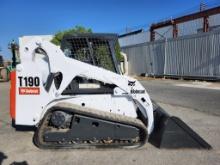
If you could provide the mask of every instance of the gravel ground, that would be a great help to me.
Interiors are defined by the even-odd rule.
[[[181,165],[192,164],[198,164],[202,165],[205,164],[220,165],[220,117],[196,111],[191,108],[183,108],[182,106],[172,105],[160,102],[159,104],[168,112],[181,118],[213,146],[212,150],[179,149],[172,150],[162,149],[158,149],[147,143],[144,147],[137,149],[123,150],[125,149],[90,150],[86,149],[76,150],[41,150],[34,146],[32,142],[33,132],[19,132],[10,127],[9,108],[9,83],[0,83],[0,134],[0,164],[7,165],[13,162],[23,162],[23,164],[36,165],[53,164],[57,165],[70,164],[90,164],[94,165],[101,164],[109,165],[116,164],[124,165],[135,164],[159,164],[166,165],[177,164]]]

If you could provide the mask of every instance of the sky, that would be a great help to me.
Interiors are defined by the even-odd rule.
[[[18,41],[18,37],[26,35],[43,35],[54,34],[59,31],[71,28],[77,25],[80,25],[91,29],[95,32],[124,33],[122,32],[127,28],[133,29],[135,28],[142,27],[146,29],[151,24],[162,20],[168,18],[179,16],[193,10],[198,10],[201,1],[208,4],[215,3],[220,0],[0,0],[0,46],[1,50],[0,54],[6,59],[11,59],[11,54],[9,49],[8,51],[8,45],[13,39]]]

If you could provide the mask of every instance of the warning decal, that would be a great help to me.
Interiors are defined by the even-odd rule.
[[[38,87],[20,87],[19,90],[19,95],[39,95],[40,93],[40,88]]]

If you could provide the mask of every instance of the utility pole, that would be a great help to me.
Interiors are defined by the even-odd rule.
[[[16,52],[18,51],[18,47],[19,48],[17,43],[13,40],[12,40],[11,44],[10,42],[8,48],[11,49],[12,55],[12,68],[15,68],[16,66]]]
[[[200,11],[204,11],[206,8],[206,4],[205,3],[201,1],[200,4]]]
[[[208,32],[209,30],[209,16],[204,16],[203,19],[203,32]],[[204,11],[205,9],[206,11],[206,4],[205,3],[201,1],[200,6],[200,12]]]

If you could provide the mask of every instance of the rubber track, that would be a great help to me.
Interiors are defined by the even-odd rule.
[[[47,112],[41,122],[34,136],[34,143],[40,148],[47,149],[56,148],[109,148],[135,148],[140,147],[145,144],[146,141],[148,136],[146,126],[138,119],[122,115],[102,111],[89,108],[86,108],[78,105],[67,103],[58,103]],[[112,143],[108,144],[98,143],[93,143],[67,144],[61,144],[53,143],[51,144],[47,142],[43,142],[43,135],[45,127],[45,121],[50,112],[58,109],[63,110],[75,113],[75,114],[79,114],[91,117],[93,117],[119,123],[133,126],[139,129],[140,131],[140,141],[136,143]]]

